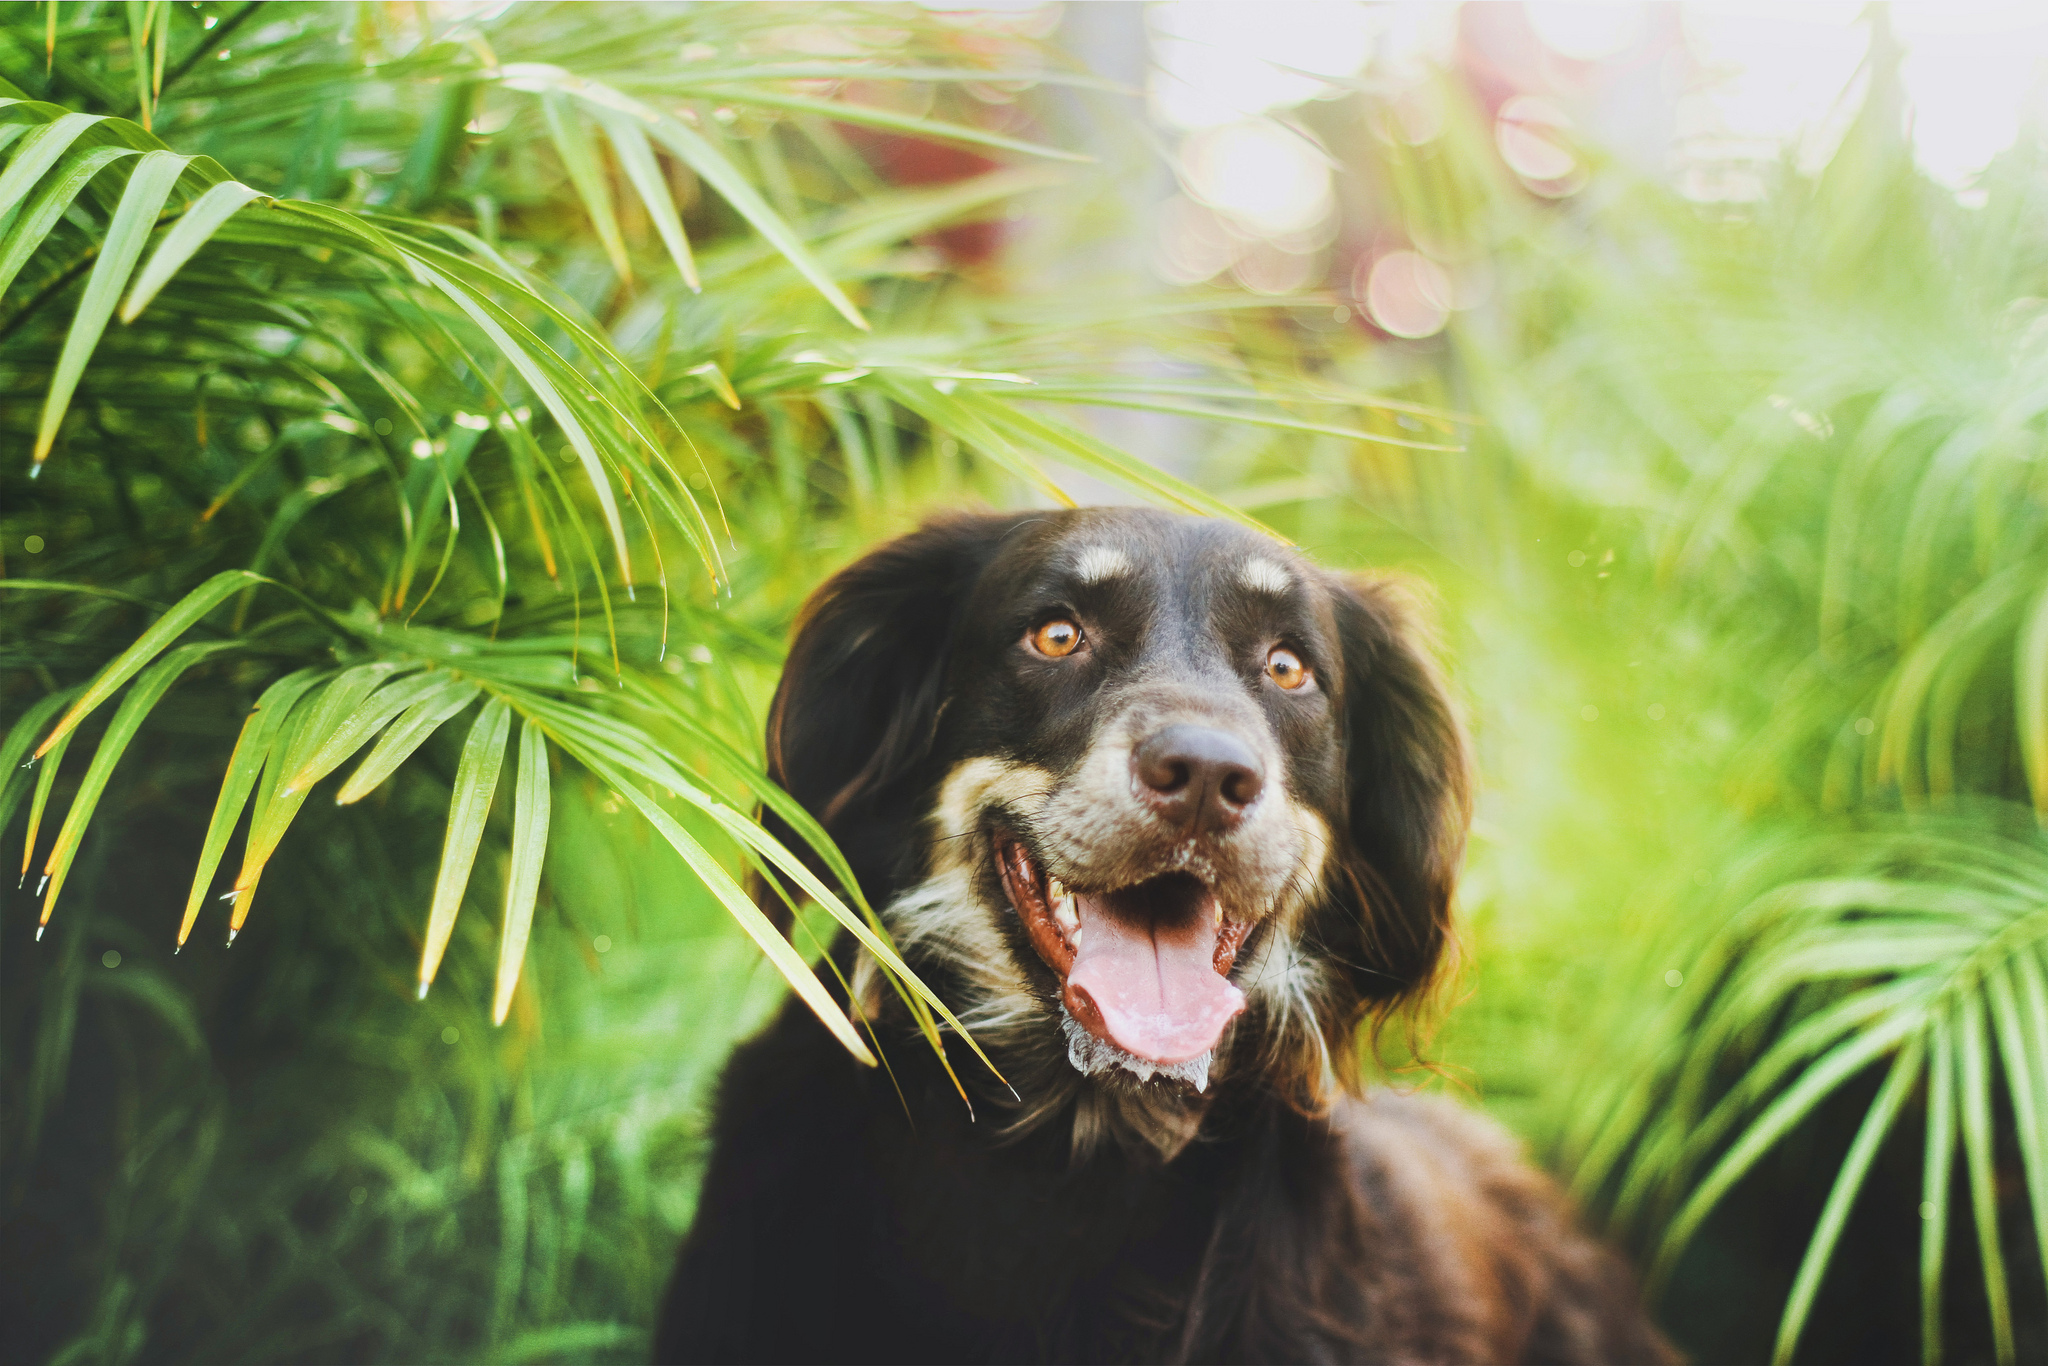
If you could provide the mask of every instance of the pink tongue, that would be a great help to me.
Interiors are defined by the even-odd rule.
[[[1243,992],[1214,969],[1217,931],[1213,898],[1204,894],[1188,915],[1160,922],[1148,916],[1125,918],[1103,898],[1077,896],[1082,926],[1081,945],[1067,979],[1068,992],[1081,998],[1078,1016],[1083,1024],[1137,1057],[1169,1065],[1197,1057],[1213,1047],[1226,1024],[1245,1007]],[[1099,1015],[1100,1029],[1088,1016]]]

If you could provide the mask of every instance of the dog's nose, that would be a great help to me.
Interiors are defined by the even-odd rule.
[[[1264,788],[1261,760],[1246,742],[1222,730],[1184,724],[1166,727],[1138,745],[1134,755],[1134,767],[1140,782],[1140,794],[1171,824],[1205,833],[1227,829],[1239,821]]]

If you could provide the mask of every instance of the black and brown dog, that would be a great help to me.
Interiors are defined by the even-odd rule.
[[[716,1101],[715,1142],[699,1211],[667,1295],[655,1343],[658,1361],[1082,1361],[1663,1362],[1675,1357],[1642,1312],[1627,1268],[1577,1229],[1564,1199],[1497,1128],[1453,1102],[1360,1089],[1360,1026],[1416,996],[1439,967],[1469,814],[1468,753],[1455,713],[1393,587],[1334,575],[1236,524],[1126,509],[947,517],[878,550],[826,583],[802,619],[767,728],[771,772],[829,830],[913,966],[952,1004],[1018,1093],[963,1065],[976,1119],[868,963],[851,967],[895,1072],[860,1067],[798,1002],[732,1059]]]

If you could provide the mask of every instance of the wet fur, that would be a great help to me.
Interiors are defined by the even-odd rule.
[[[1448,946],[1450,896],[1470,811],[1464,738],[1398,588],[1330,575],[1241,527],[1127,510],[946,518],[878,550],[821,588],[801,622],[769,722],[770,770],[830,830],[904,952],[1005,1071],[1013,1098],[954,1041],[948,1052],[973,1097],[974,1117],[866,959],[838,950],[894,1071],[863,1069],[797,1004],[735,1055],[721,1086],[702,1204],[662,1310],[657,1360],[883,1360],[1668,1361],[1674,1357],[1639,1309],[1627,1268],[1577,1230],[1562,1198],[1493,1125],[1448,1102],[1359,1089],[1359,1027],[1425,992]],[[1070,1066],[1060,1027],[1059,980],[1031,948],[988,857],[993,821],[1019,833],[1069,885],[1119,886],[1174,866],[1241,890],[1254,925],[1232,973],[1251,1004],[1220,1040],[1208,1091]],[[1118,792],[1120,756],[1140,734],[1183,716],[1211,717],[1253,740],[1282,784],[1247,817],[1248,834],[1180,849],[1148,839]],[[1002,663],[1015,635],[1062,590],[1146,651],[1098,660],[1088,678]],[[1284,629],[1328,695],[1276,700],[1233,673],[1231,650]]]

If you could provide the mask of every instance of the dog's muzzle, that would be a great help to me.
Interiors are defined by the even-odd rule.
[[[1070,889],[1047,877],[1025,843],[1006,831],[997,831],[993,846],[1003,887],[1037,953],[1062,980],[1062,999],[1070,1017],[1091,1035],[1147,1063],[1167,1067],[1200,1057],[1213,1049],[1227,1024],[1245,1008],[1245,996],[1227,976],[1254,922],[1231,918],[1211,887],[1190,872],[1168,872],[1122,888]]]

